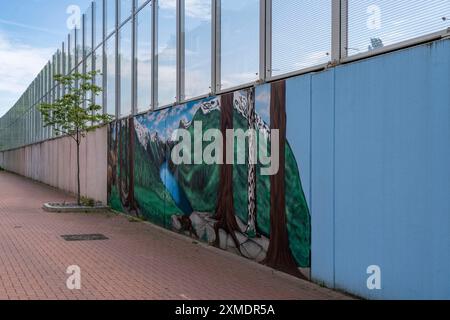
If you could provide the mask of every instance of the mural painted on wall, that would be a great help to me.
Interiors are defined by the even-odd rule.
[[[298,165],[286,138],[285,95],[285,82],[272,84],[209,98],[115,122],[110,125],[109,139],[108,194],[110,206],[116,210],[140,217],[164,227],[295,275],[303,278],[298,268],[310,267],[310,215],[301,184]],[[262,163],[250,164],[248,149],[252,139],[247,139],[245,144],[234,143],[234,156],[245,155],[245,164],[207,164],[200,160],[192,164],[174,164],[171,155],[178,142],[174,140],[173,133],[178,129],[185,129],[194,136],[195,130],[199,130],[198,123],[202,134],[211,129],[218,129],[226,138],[226,129],[255,129],[270,138],[271,128],[279,129],[281,137],[280,156],[280,169],[275,176],[265,176],[261,174]],[[199,149],[195,147],[198,141],[192,141],[191,159],[201,159],[209,144],[203,142]],[[226,147],[220,156],[227,160]]]

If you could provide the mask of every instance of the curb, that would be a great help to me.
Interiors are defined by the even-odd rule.
[[[106,212],[110,211],[110,208],[106,206],[100,206],[92,207],[80,206],[72,205],[74,206],[67,205],[69,206],[62,206],[58,204],[47,203],[43,205],[42,209],[47,212],[56,213],[99,213]]]

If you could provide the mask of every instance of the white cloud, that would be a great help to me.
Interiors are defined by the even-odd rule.
[[[211,20],[211,0],[186,0],[185,7],[186,15],[190,17],[205,20]],[[176,0],[166,0],[160,2],[160,7],[163,9],[176,10]]]
[[[266,104],[270,99],[270,86],[266,85],[264,86],[262,86],[255,98],[257,102],[261,103],[262,104]]]
[[[222,89],[228,88],[239,85],[252,82],[257,80],[259,76],[255,73],[251,72],[242,72],[236,71],[238,72],[223,73],[222,76]]]
[[[211,1],[207,0],[186,0],[186,14],[191,17],[206,20],[210,20],[211,18]]]
[[[63,36],[65,35],[65,33],[60,31],[56,31],[51,29],[43,28],[27,24],[20,23],[13,21],[2,19],[0,19],[0,24],[2,24],[12,26],[19,27],[27,29],[34,31],[41,32]]]
[[[1,60],[0,69],[0,116],[10,109],[20,97],[50,58],[56,49],[52,48],[37,48],[18,43],[13,42],[4,34],[0,32],[0,62]]]

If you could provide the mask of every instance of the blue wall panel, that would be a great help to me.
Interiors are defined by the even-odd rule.
[[[312,107],[312,142],[311,199],[310,208],[311,212],[312,236],[311,253],[312,251],[311,271],[313,279],[323,283],[330,287],[334,287],[334,161],[334,70],[330,70],[313,76],[312,81],[312,91],[311,95]]]
[[[287,139],[292,148],[299,167],[304,193],[309,205],[311,202],[311,74],[286,80],[286,103],[287,123]]]
[[[335,246],[336,286],[369,298],[450,298],[450,233],[450,151],[449,50],[449,41],[431,46],[427,45],[336,68],[336,125]],[[366,270],[369,265],[380,265],[382,274],[382,290],[368,291],[366,284],[367,277]]]

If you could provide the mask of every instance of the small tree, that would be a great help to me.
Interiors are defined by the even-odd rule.
[[[94,98],[102,92],[102,89],[93,83],[93,79],[100,72],[93,71],[86,74],[76,73],[67,76],[57,75],[53,78],[60,87],[66,88],[63,97],[52,103],[44,103],[39,106],[39,110],[42,114],[45,127],[52,127],[57,136],[64,135],[71,137],[76,142],[77,152],[77,203],[81,206],[80,175],[80,144],[88,132],[93,131],[102,124],[112,120],[112,116],[101,114],[102,107],[96,104]]]

